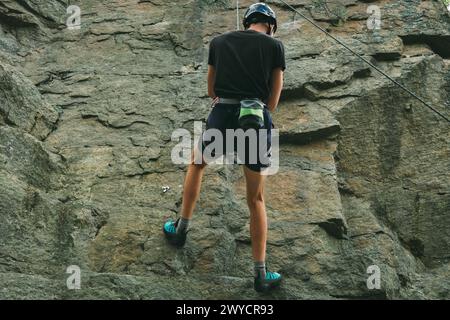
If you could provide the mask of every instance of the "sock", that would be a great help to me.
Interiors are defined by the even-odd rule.
[[[189,225],[190,219],[186,219],[182,217],[180,217],[177,227],[176,232],[178,234],[186,233],[187,229]]]
[[[266,275],[266,268],[265,263],[264,261],[260,262],[259,261],[255,261],[254,264],[255,277],[259,277],[264,279]]]

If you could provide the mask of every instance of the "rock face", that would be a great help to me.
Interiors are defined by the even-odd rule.
[[[269,296],[259,296],[252,290],[252,265],[244,180],[239,166],[212,166],[207,169],[191,232],[184,250],[172,249],[163,239],[161,229],[164,219],[178,215],[185,167],[173,164],[170,157],[173,146],[172,132],[179,127],[193,131],[193,121],[204,121],[210,109],[205,87],[208,42],[219,33],[235,29],[235,2],[198,0],[163,1],[155,0],[82,1],[80,30],[66,28],[68,1],[9,0],[0,2],[0,225],[0,298],[98,299],[275,298],[279,299],[354,298],[450,299],[450,125],[396,86],[277,1],[269,1],[278,12],[280,23],[277,37],[285,43],[287,62],[285,86],[279,108],[273,115],[276,127],[280,130],[280,171],[268,178],[266,192],[269,222],[268,265],[286,275],[283,288]],[[341,1],[328,12],[315,1],[288,1],[418,95],[450,118],[450,16],[440,1],[410,1],[370,2],[381,7],[381,29],[368,30],[367,1]],[[81,267],[81,290],[68,290],[66,268],[72,264]],[[381,288],[368,289],[368,267],[379,267]],[[242,12],[252,1],[240,1]]]

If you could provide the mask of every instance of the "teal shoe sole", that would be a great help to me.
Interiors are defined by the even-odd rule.
[[[265,280],[257,278],[255,278],[254,283],[254,287],[255,291],[262,293],[266,293],[279,288],[282,282],[282,277],[279,277],[281,278],[270,280]]]
[[[166,238],[170,244],[178,248],[179,248],[183,247],[186,241],[186,234],[183,234],[179,235],[175,233],[170,233],[165,230],[164,225],[163,227],[163,231]]]

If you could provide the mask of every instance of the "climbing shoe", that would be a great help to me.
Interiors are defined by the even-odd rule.
[[[267,292],[280,286],[282,280],[282,276],[278,273],[274,272],[266,272],[266,274],[265,278],[263,278],[259,276],[255,278],[254,283],[254,289],[258,292]]]
[[[185,243],[186,239],[186,233],[177,234],[177,231],[176,231],[179,220],[179,217],[176,221],[170,220],[165,223],[163,227],[163,231],[167,240],[168,240],[170,244],[175,246],[178,247],[183,247]]]

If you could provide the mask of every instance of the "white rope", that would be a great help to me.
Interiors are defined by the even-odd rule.
[[[239,0],[236,0],[236,30],[239,30],[239,23],[240,25],[239,20]]]

